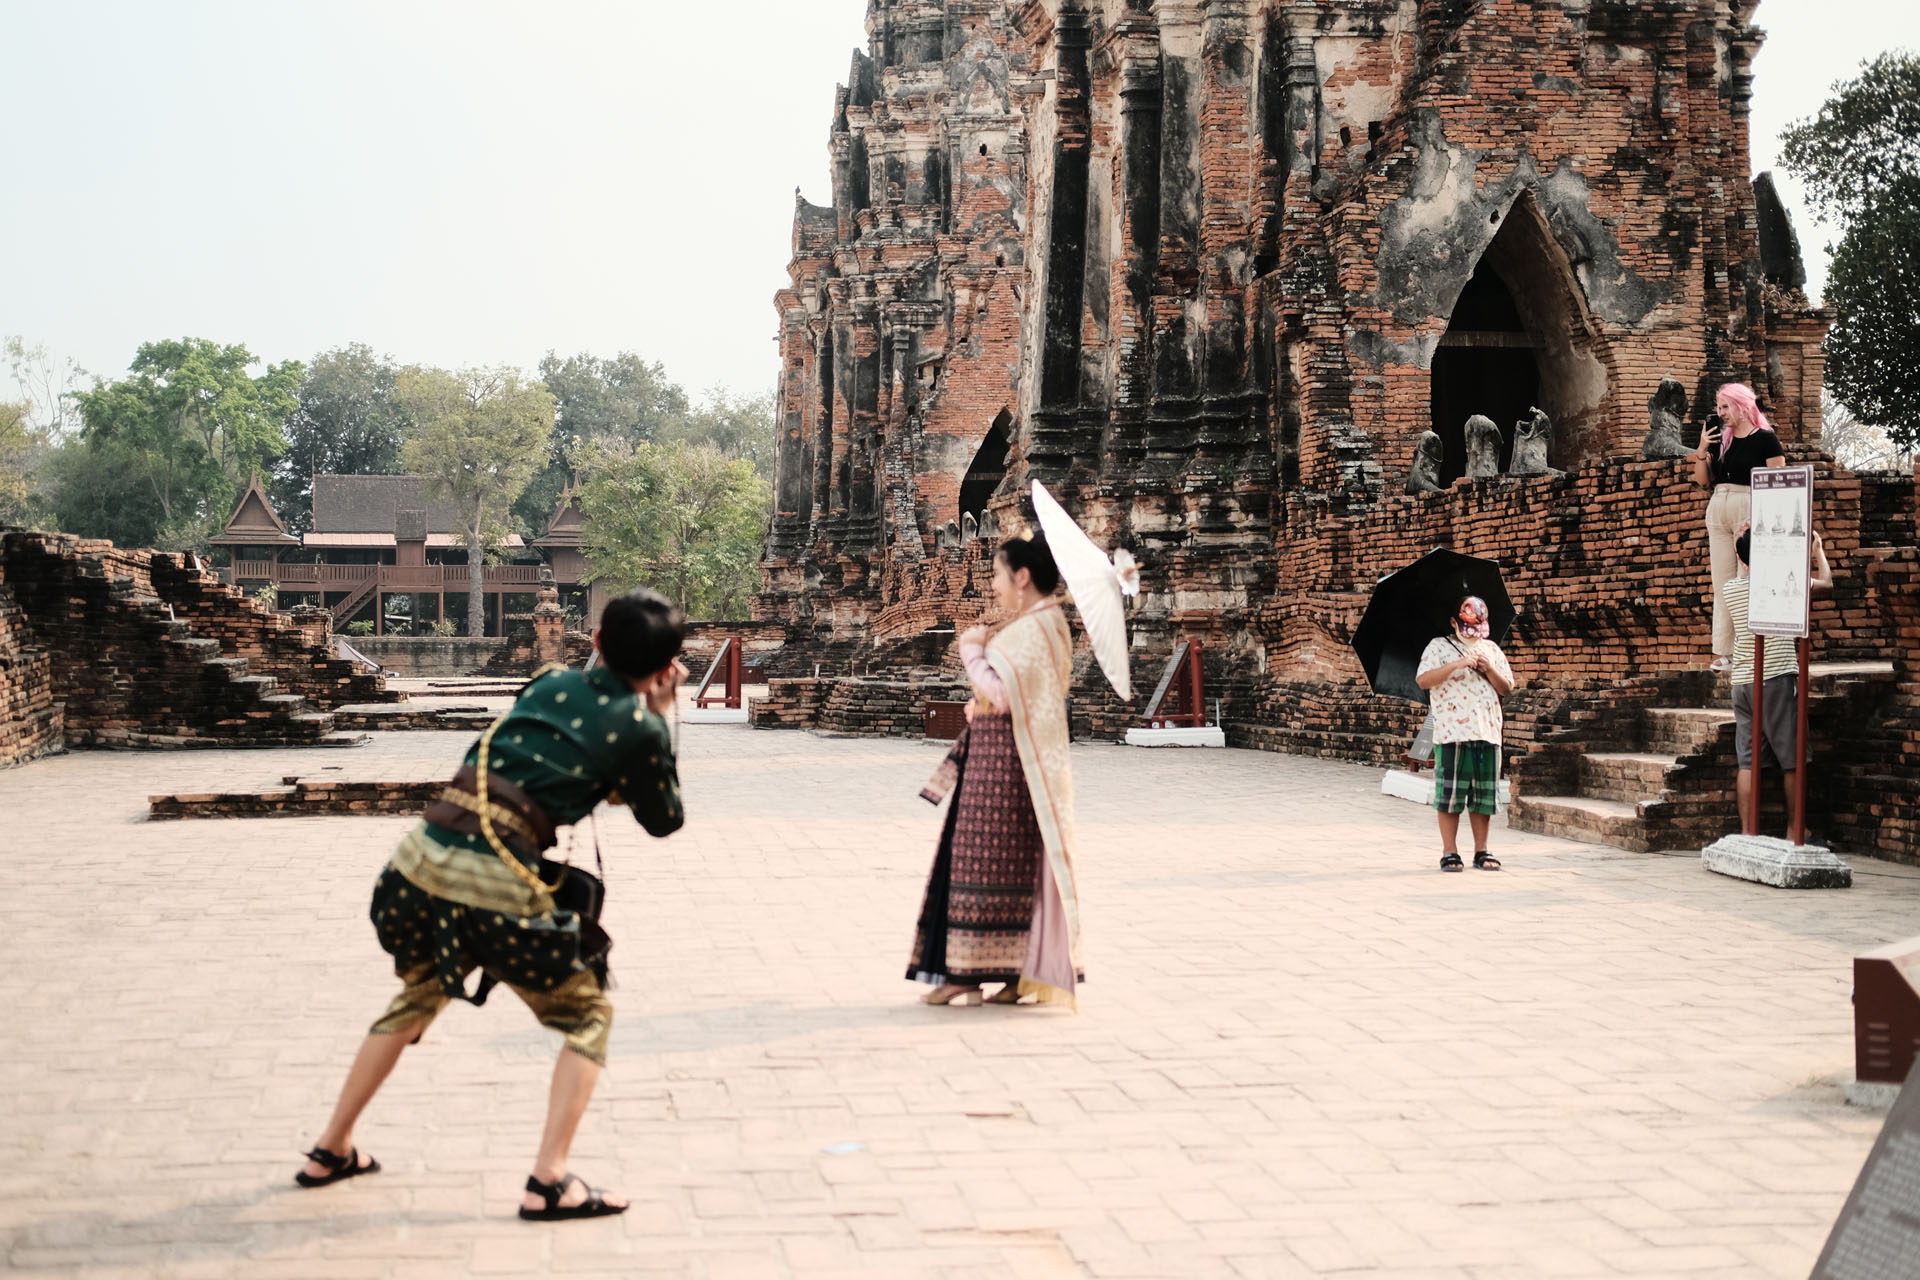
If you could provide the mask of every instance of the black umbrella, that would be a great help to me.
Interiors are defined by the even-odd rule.
[[[1416,685],[1416,674],[1422,653],[1433,638],[1451,633],[1452,614],[1461,596],[1476,595],[1487,603],[1492,640],[1502,642],[1516,614],[1503,582],[1498,562],[1437,547],[1413,564],[1380,580],[1351,642],[1376,693],[1404,697],[1427,706],[1430,695]]]

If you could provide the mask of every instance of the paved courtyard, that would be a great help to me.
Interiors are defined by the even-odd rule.
[[[0,841],[12,904],[0,946],[0,1256],[16,1275],[353,1278],[509,1275],[755,1277],[1541,1277],[1806,1275],[1880,1124],[1840,1099],[1851,1061],[1849,957],[1920,929],[1920,873],[1862,861],[1851,892],[1789,894],[1709,876],[1692,858],[1633,855],[1495,829],[1508,871],[1441,876],[1430,813],[1379,795],[1376,770],[1262,754],[1076,747],[1089,976],[1079,1011],[922,1008],[900,975],[940,816],[915,795],[940,753],[931,745],[688,726],[682,748],[690,827],[661,843],[603,812],[617,987],[613,1059],[575,1148],[577,1170],[634,1198],[623,1219],[534,1227],[512,1217],[536,1140],[553,1043],[512,998],[451,1010],[403,1063],[357,1135],[385,1173],[312,1193],[290,1183],[364,1028],[392,991],[364,911],[371,881],[407,820],[359,818],[145,823],[145,795],[275,783],[284,775],[424,778],[447,772],[465,737],[395,732],[358,751],[74,754],[0,774]]]

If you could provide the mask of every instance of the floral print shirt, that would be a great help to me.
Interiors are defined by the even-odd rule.
[[[1503,716],[1500,697],[1486,677],[1476,671],[1462,669],[1430,691],[1430,721],[1435,744],[1482,741],[1500,745],[1502,738]],[[1461,640],[1450,635],[1433,639],[1423,652],[1417,672],[1423,674],[1476,652],[1486,653],[1495,669],[1509,685],[1513,679],[1510,666],[1499,646],[1491,640]]]

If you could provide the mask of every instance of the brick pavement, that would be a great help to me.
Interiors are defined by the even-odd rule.
[[[388,733],[363,750],[69,755],[0,774],[0,829],[13,900],[0,966],[0,1258],[22,1276],[684,1276],[707,1277],[1365,1277],[1804,1276],[1879,1125],[1838,1098],[1851,1059],[1847,960],[1858,949],[1913,932],[1920,872],[1867,862],[1852,892],[1792,895],[1709,876],[1692,859],[1634,855],[1497,830],[1508,872],[1438,875],[1430,814],[1379,795],[1373,770],[1265,754],[1077,747],[1090,978],[1081,1011],[922,1008],[900,976],[939,817],[914,794],[940,753],[931,745],[688,726],[684,751],[690,829],[663,843],[605,816],[617,983],[613,1063],[582,1129],[576,1167],[635,1199],[624,1219],[531,1227],[511,1217],[536,1139],[552,1042],[511,999],[450,1011],[403,1063],[358,1134],[387,1172],[320,1193],[290,1186],[362,1030],[392,990],[364,913],[368,885],[406,820],[347,818],[145,824],[148,792],[233,786],[333,768],[350,777],[432,777],[460,752],[463,735]]]

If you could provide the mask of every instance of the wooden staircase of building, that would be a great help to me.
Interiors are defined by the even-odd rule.
[[[378,576],[370,576],[363,580],[340,602],[330,608],[334,626],[341,627],[374,595],[378,588]]]
[[[1558,781],[1572,783],[1571,790],[1535,794],[1527,784],[1524,761],[1509,812],[1510,824],[1518,829],[1641,852],[1697,849],[1738,828],[1729,677],[1724,672],[1715,680],[1693,681],[1702,705],[1641,706],[1589,722],[1556,749],[1564,753]],[[1808,674],[1813,696],[1808,709],[1817,762],[1821,740],[1843,730],[1850,714],[1891,689],[1895,678],[1892,662],[1813,663]],[[1767,786],[1767,808],[1778,804],[1776,786]]]

